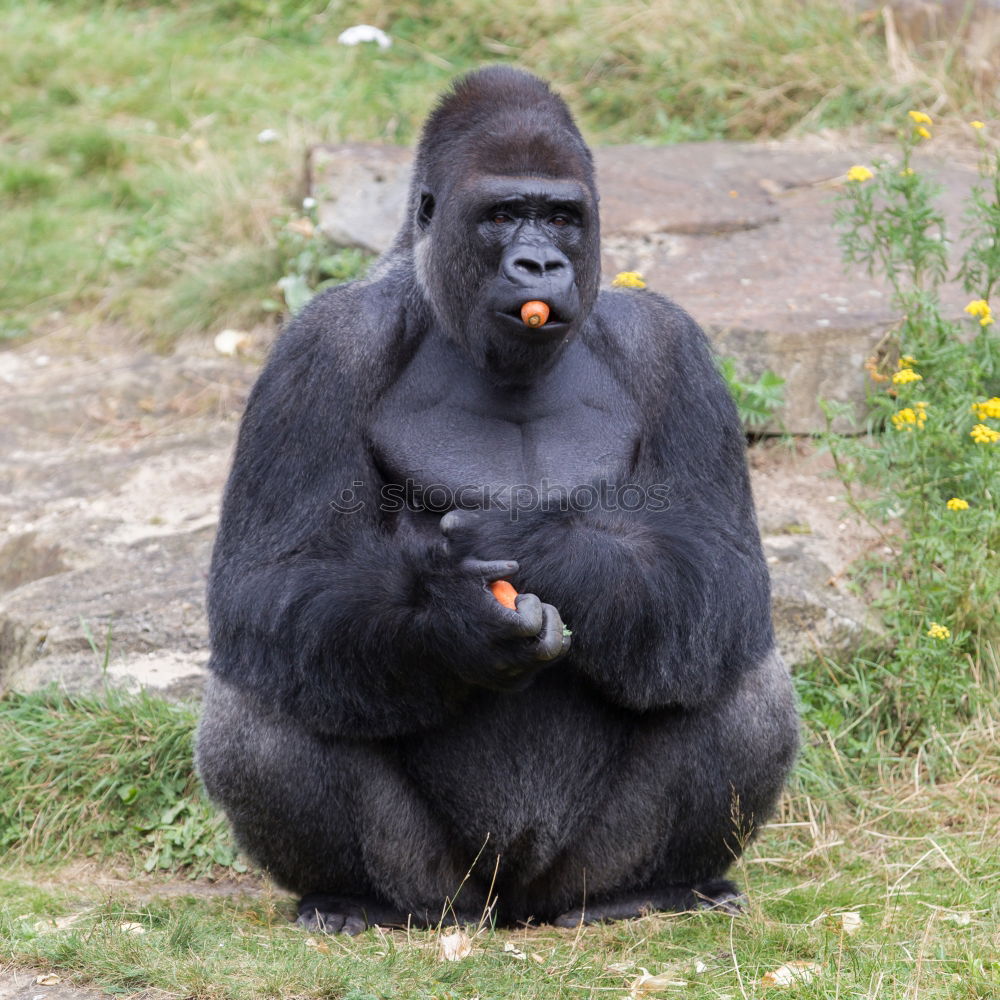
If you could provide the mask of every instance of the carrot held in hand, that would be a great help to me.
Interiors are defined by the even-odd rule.
[[[530,327],[535,328],[542,326],[546,323],[549,317],[550,310],[546,303],[536,300],[523,303],[520,313],[523,322]]]
[[[504,606],[512,610],[516,610],[516,605],[515,600],[518,595],[518,593],[510,583],[504,580],[498,580],[490,583],[490,590],[497,601]]]

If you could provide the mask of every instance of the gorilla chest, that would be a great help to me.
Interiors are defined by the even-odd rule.
[[[535,386],[514,390],[493,387],[475,373],[452,364],[424,365],[419,356],[388,393],[371,427],[375,459],[387,480],[404,485],[414,499],[439,509],[482,506],[486,497],[503,496],[520,487],[551,491],[604,481],[617,482],[630,469],[638,439],[638,420],[630,401],[606,368],[581,347]]]

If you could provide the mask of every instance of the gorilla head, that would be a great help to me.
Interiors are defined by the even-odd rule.
[[[468,350],[477,366],[504,380],[526,379],[544,369],[584,321],[596,298],[600,272],[598,201],[591,156],[564,102],[540,80],[522,71],[496,66],[460,78],[429,118],[419,145],[402,242],[413,246],[419,282],[439,324],[450,337]],[[531,329],[520,318],[521,305],[536,299],[550,308],[549,321]]]

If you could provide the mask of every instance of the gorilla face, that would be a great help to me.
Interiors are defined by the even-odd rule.
[[[500,380],[522,381],[544,371],[585,320],[597,295],[600,267],[597,199],[590,154],[563,103],[539,80],[509,71],[492,73],[508,88],[502,103],[494,93],[485,101],[475,91],[477,77],[460,84],[429,119],[419,150],[411,198],[412,222],[402,236],[412,242],[420,285],[442,330],[468,351],[477,366]],[[522,305],[534,301],[544,302],[550,311],[546,323],[531,328],[520,317]]]
[[[453,337],[466,344],[482,360],[489,355],[494,367],[506,357],[534,358],[536,367],[577,328],[592,300],[592,295],[581,295],[579,278],[592,270],[585,258],[591,243],[592,215],[589,192],[578,181],[530,177],[483,176],[451,193],[451,205],[436,213],[430,196],[423,198],[419,225],[426,229],[429,243],[425,276],[432,301],[444,304],[438,313]],[[521,306],[530,301],[543,301],[551,311],[544,325],[529,327],[521,318]]]
[[[586,192],[575,182],[543,180],[528,181],[485,177],[480,184],[478,220],[476,236],[480,253],[496,270],[482,291],[483,308],[498,317],[499,329],[534,342],[564,338],[581,313],[581,301],[576,279],[574,260],[579,258],[586,234]],[[521,319],[521,306],[532,300],[544,302],[551,311],[546,323],[534,329]]]

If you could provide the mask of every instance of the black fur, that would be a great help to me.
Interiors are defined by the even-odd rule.
[[[211,796],[226,809],[241,846],[280,883],[303,895],[300,923],[352,933],[371,922],[428,924],[440,920],[612,920],[659,908],[733,907],[737,890],[721,878],[775,803],[795,750],[797,728],[788,674],[772,645],[768,583],[746,471],[742,430],[703,334],[683,310],[649,291],[599,291],[597,198],[590,156],[564,104],[539,80],[514,70],[492,67],[460,80],[428,120],[418,153],[408,216],[396,243],[370,279],[324,292],[283,332],[248,402],[224,504],[210,579],[211,671],[198,743],[198,766]],[[579,486],[646,491],[644,504],[524,504],[526,490],[546,485],[558,495]],[[552,293],[551,323],[531,333],[511,315],[511,304]],[[516,612],[500,607],[486,585],[504,576],[522,593]]]

